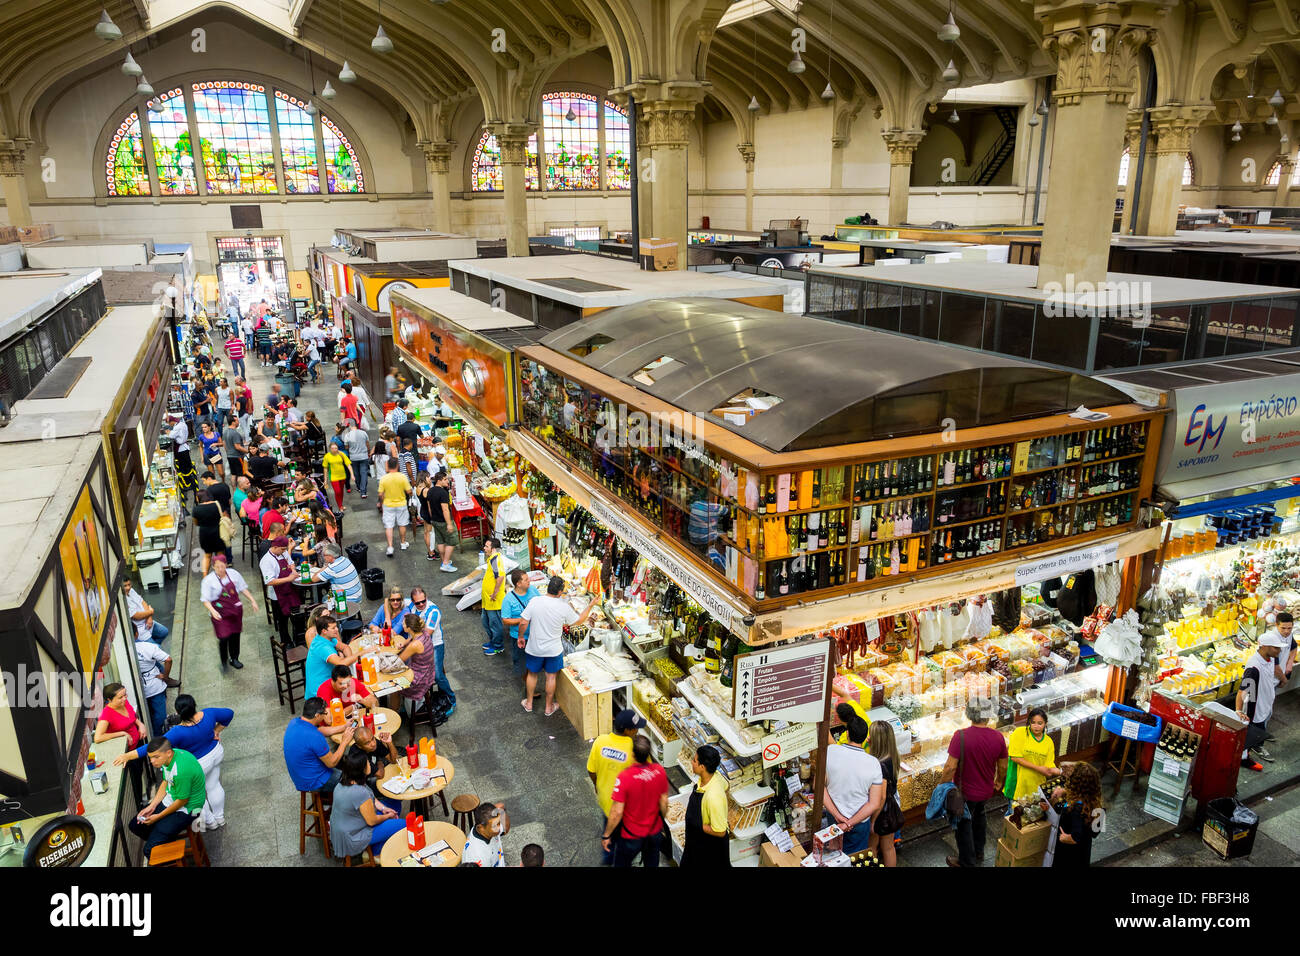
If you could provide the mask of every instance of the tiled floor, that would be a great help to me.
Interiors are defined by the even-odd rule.
[[[364,503],[354,491],[346,500],[345,542],[366,541],[371,565],[385,569],[385,585],[424,586],[443,612],[447,673],[459,700],[455,715],[439,729],[438,747],[456,766],[447,799],[464,792],[507,804],[513,827],[505,839],[507,862],[517,865],[521,848],[532,841],[543,845],[549,865],[587,865],[599,862],[598,830],[604,823],[584,768],[588,747],[561,713],[546,719],[540,706],[531,715],[520,708],[521,682],[514,677],[509,653],[487,659],[480,650],[484,637],[477,610],[457,612],[454,599],[440,597],[441,587],[456,576],[439,573],[436,563],[426,560],[422,537],[407,550],[387,559],[372,481],[371,495]],[[222,737],[226,750],[221,777],[227,793],[226,828],[207,835],[207,844],[215,866],[325,865],[318,843],[299,856],[298,798],[285,769],[280,742],[290,713],[277,703],[266,616],[247,613],[241,658],[246,668],[222,673],[209,618],[198,599],[198,573],[178,579],[172,637],[168,643],[184,686],[200,705],[233,707],[236,719]],[[328,430],[337,419],[337,386],[332,369],[322,368],[322,384],[303,387],[298,407],[316,410]],[[268,369],[249,368],[254,397],[259,401],[272,380]],[[476,564],[477,542],[462,544],[455,563],[463,572]],[[256,571],[235,548],[235,566],[257,590]],[[371,614],[379,602],[366,601],[365,614]],[[396,739],[404,744],[405,730]]]

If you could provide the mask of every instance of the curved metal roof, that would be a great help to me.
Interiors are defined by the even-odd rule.
[[[693,298],[655,300],[614,308],[556,331],[541,339],[541,345],[574,356],[586,366],[689,412],[707,415],[750,387],[779,396],[782,402],[739,425],[710,417],[738,435],[776,452],[943,431],[948,417],[961,429],[1070,411],[1081,405],[1097,406],[1129,403],[1130,399],[1118,389],[1082,375],[965,348],[815,318],[792,316],[725,300]],[[653,386],[634,380],[633,375],[665,355],[676,361],[655,371]],[[576,353],[595,338],[611,339],[585,356]]]

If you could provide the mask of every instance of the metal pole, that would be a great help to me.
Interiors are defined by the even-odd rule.
[[[1150,129],[1150,119],[1149,110],[1155,107],[1156,87],[1156,79],[1154,69],[1154,61],[1148,49],[1145,58],[1147,87],[1140,134],[1140,142],[1135,172],[1131,177],[1132,187],[1129,191],[1131,196],[1132,205],[1129,234],[1134,236],[1137,232],[1142,181],[1145,159]]]
[[[1050,112],[1048,117],[1044,118],[1040,135],[1040,150],[1038,159],[1037,172],[1033,210],[1033,224],[1039,224],[1039,214],[1042,182],[1044,170],[1044,164],[1047,141],[1047,131],[1052,115]],[[1051,82],[1049,78],[1045,86],[1045,98],[1050,97],[1051,93]]]
[[[810,821],[810,834],[820,830],[823,810],[823,795],[826,779],[825,768],[826,756],[829,743],[829,724],[831,712],[831,698],[836,668],[837,644],[832,637],[828,642],[829,648],[827,659],[827,684],[823,717],[818,729],[818,743],[813,777],[814,800],[813,815]]]

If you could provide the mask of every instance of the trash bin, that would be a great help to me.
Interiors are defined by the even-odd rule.
[[[353,565],[355,569],[360,572],[368,569],[368,546],[363,542],[357,542],[348,546],[344,549],[347,556]]]
[[[1231,796],[1208,801],[1207,818],[1203,828],[1203,841],[1225,860],[1246,857],[1251,853],[1259,822],[1258,814]]]
[[[364,586],[366,600],[379,600],[383,599],[385,577],[383,568],[368,568],[359,572],[359,576]]]

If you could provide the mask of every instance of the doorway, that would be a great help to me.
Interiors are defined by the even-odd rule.
[[[224,312],[233,297],[238,301],[241,314],[246,314],[252,305],[264,299],[275,306],[282,316],[292,316],[287,267],[282,236],[246,236],[223,237],[216,239],[218,256],[217,269],[220,297],[220,311]]]

